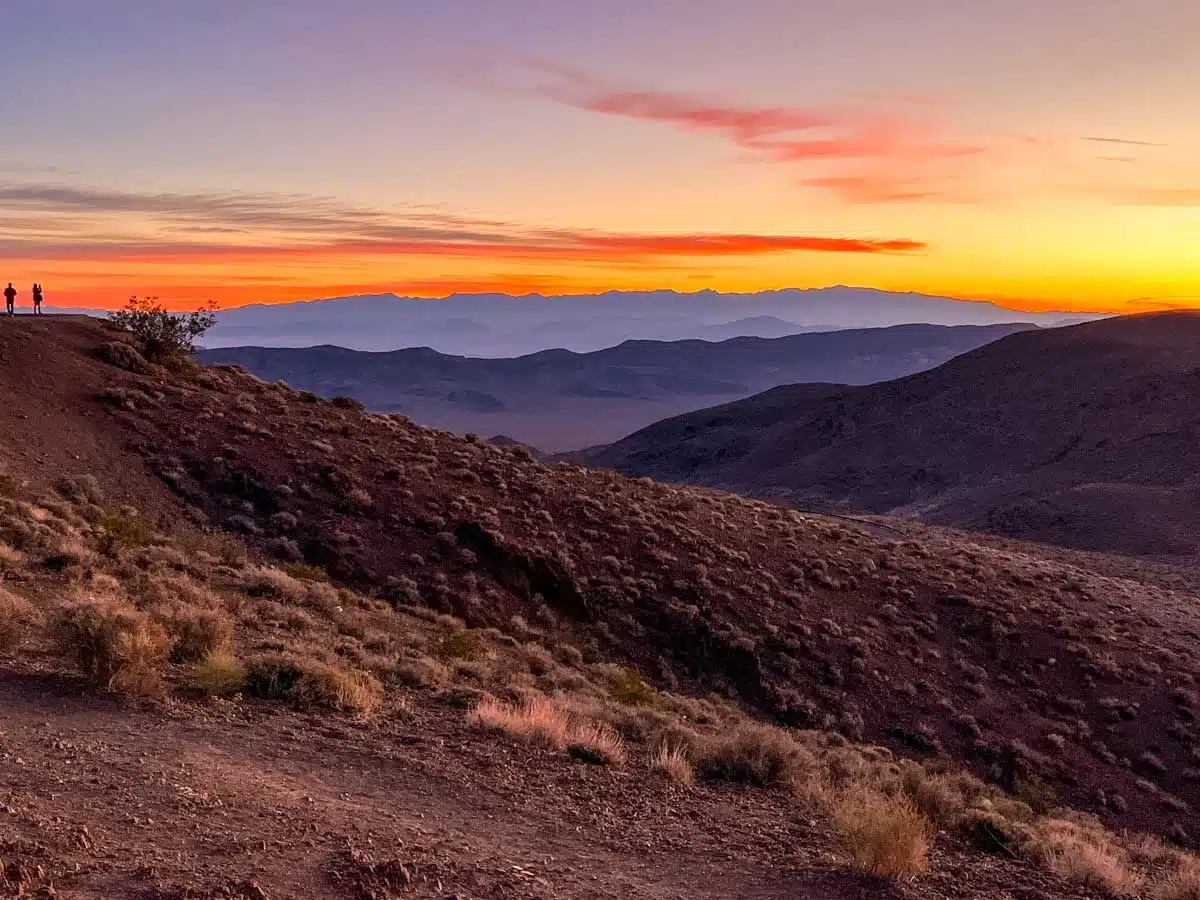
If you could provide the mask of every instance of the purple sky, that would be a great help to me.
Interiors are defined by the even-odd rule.
[[[486,251],[473,258],[408,245],[364,249],[325,228],[301,264],[294,253],[253,263],[277,299],[354,286],[483,283],[588,287],[701,285],[734,289],[841,281],[1102,307],[1138,298],[1200,300],[1200,202],[1200,4],[1176,0],[909,1],[621,0],[587,4],[545,0],[163,2],[159,0],[9,0],[0,9],[0,118],[7,140],[0,152],[0,184],[12,188],[0,208],[0,256],[22,280],[39,273],[73,295],[117,295],[145,287],[187,299],[211,289],[232,300],[251,272],[222,252],[155,263],[85,249],[160,242],[166,257],[179,236],[235,234],[227,218],[190,216],[186,228],[141,203],[43,202],[44,189],[63,187],[149,196],[294,194],[299,207],[317,198],[375,212],[428,211],[506,224],[503,242],[560,229],[646,237],[700,234],[842,238],[916,242],[927,248],[918,253],[834,255],[810,249],[754,255],[661,253],[653,259],[569,257],[576,244],[532,260]],[[797,110],[827,124],[751,135],[714,112]],[[235,225],[256,246],[284,240],[268,221]]]

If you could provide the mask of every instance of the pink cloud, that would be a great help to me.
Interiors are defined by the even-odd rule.
[[[962,139],[929,113],[934,104],[894,98],[887,107],[837,108],[749,105],[688,93],[650,90],[624,90],[568,68],[540,64],[533,69],[539,79],[534,91],[559,103],[595,113],[662,124],[697,133],[715,134],[766,161],[805,167],[832,167],[834,171],[819,171],[799,179],[804,186],[831,191],[848,202],[875,203],[923,199],[966,199],[978,191],[980,163],[1006,157],[1037,142],[1019,138]]]

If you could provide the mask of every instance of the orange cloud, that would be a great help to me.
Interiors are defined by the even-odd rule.
[[[60,184],[0,184],[0,229],[0,259],[80,261],[118,261],[129,264],[179,265],[199,262],[214,265],[269,259],[370,258],[407,256],[491,261],[643,263],[672,258],[696,258],[805,252],[881,254],[907,253],[924,249],[926,244],[912,239],[882,239],[837,235],[690,233],[631,233],[533,227],[409,210],[390,210],[344,206],[326,198],[253,194],[146,194]]]
[[[131,294],[156,294],[175,306],[211,297],[227,302],[278,302],[316,293],[400,291],[425,296],[461,292],[597,292],[613,287],[682,282],[700,266],[709,275],[723,270],[722,260],[756,266],[772,257],[782,269],[792,254],[844,254],[902,257],[925,251],[926,243],[911,238],[850,234],[764,234],[733,232],[634,232],[540,227],[462,216],[419,208],[363,208],[320,197],[245,193],[141,193],[58,183],[0,183],[0,259],[12,277],[50,284],[52,305],[113,305]]]

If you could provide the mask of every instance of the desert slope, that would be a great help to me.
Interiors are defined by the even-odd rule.
[[[22,412],[4,421],[7,456],[0,480],[0,598],[6,609],[0,653],[9,816],[0,825],[6,877],[28,893],[50,878],[63,896],[381,896],[554,897],[854,897],[869,889],[906,897],[1094,897],[1066,861],[1084,838],[1101,842],[1110,892],[1161,887],[1183,862],[1156,843],[1120,845],[1058,805],[1092,811],[1109,829],[1142,828],[1187,845],[1200,834],[1196,812],[1196,598],[1191,589],[1022,546],[996,547],[950,532],[869,528],[734,497],[531,460],[525,451],[457,437],[259,380],[231,366],[171,374],[104,347],[116,337],[99,323],[0,321],[1,388],[13,393],[34,361],[52,389],[23,396]],[[940,828],[920,879],[884,887],[864,874],[849,824],[873,810],[893,829],[910,813]],[[107,677],[81,665],[72,635],[96,616],[140,636],[141,668]],[[539,700],[571,717],[536,740],[481,714]],[[56,447],[55,435],[88,420],[91,444]],[[242,665],[236,692],[212,678]],[[212,647],[234,656],[214,670]]]
[[[840,508],[919,516],[931,522],[983,528],[1014,536],[1090,549],[1152,554],[1192,554],[1200,543],[1200,476],[1193,450],[1200,435],[1200,316],[1188,312],[1111,319],[1059,329],[1017,334],[957,358],[931,371],[880,385],[814,391],[806,386],[781,387],[747,400],[667,420],[587,457],[590,463],[678,482],[714,485],[812,508]]]
[[[697,340],[671,342],[633,341],[585,355],[555,349],[517,358],[497,359],[447,356],[426,348],[370,353],[329,346],[306,348],[243,347],[202,351],[200,358],[207,363],[235,363],[268,380],[279,380],[326,397],[345,395],[363,401],[372,411],[404,413],[419,423],[463,433],[504,434],[552,453],[613,441],[664,417],[747,396],[780,384],[816,381],[861,384],[890,379],[935,366],[952,357],[1032,325],[1009,324],[990,326],[903,325],[884,329],[859,329],[768,339],[745,337],[713,343]]]

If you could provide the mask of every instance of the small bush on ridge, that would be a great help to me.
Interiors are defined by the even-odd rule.
[[[217,306],[211,301],[200,310],[185,314],[171,313],[159,304],[157,297],[131,297],[124,309],[109,314],[109,321],[131,332],[137,340],[141,354],[150,362],[171,367],[185,362],[194,352],[195,341],[215,325]]]

